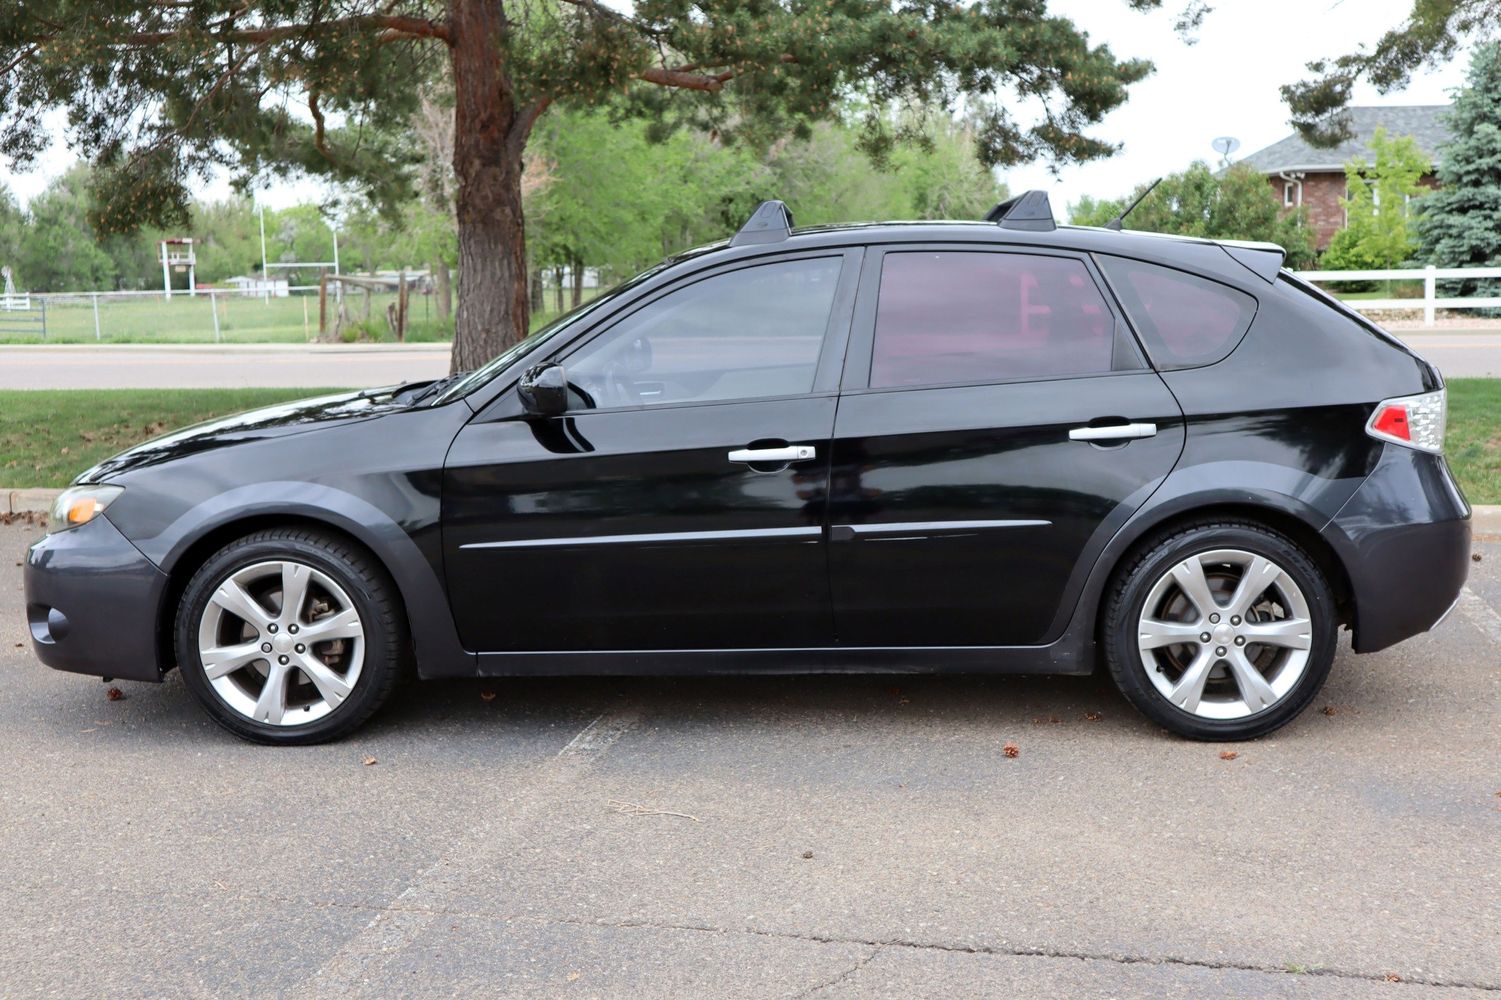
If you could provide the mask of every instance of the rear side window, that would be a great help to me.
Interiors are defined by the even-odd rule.
[[[870,386],[876,388],[981,382],[1111,372],[1115,353],[1115,319],[1083,262],[1074,258],[1011,253],[943,251],[888,253],[883,260],[875,326]]]
[[[1255,298],[1234,288],[1175,269],[1108,255],[1098,255],[1096,260],[1113,287],[1155,366],[1160,369],[1178,369],[1209,365],[1224,359],[1234,350],[1246,332],[1257,309]]]

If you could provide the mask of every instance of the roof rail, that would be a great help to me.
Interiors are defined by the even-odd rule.
[[[730,242],[730,246],[737,246],[778,242],[788,238],[793,224],[793,217],[785,203],[779,200],[768,200],[760,203],[748,220],[736,233]]]
[[[1040,190],[1031,190],[996,205],[985,217],[985,221],[998,223],[1002,228],[1030,231],[1052,231],[1057,229],[1047,192]]]

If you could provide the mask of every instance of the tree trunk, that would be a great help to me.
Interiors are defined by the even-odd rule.
[[[518,114],[511,81],[502,62],[506,28],[500,0],[450,0],[451,57],[455,98],[454,170],[457,184],[456,209],[459,251],[458,279],[460,291],[451,364],[453,372],[478,367],[524,337],[528,330],[525,241],[521,190],[522,154],[537,109]]]
[[[582,298],[584,274],[584,269],[581,262],[575,259],[570,265],[572,274],[571,301],[571,307],[576,308],[582,304]]]
[[[564,271],[563,266],[559,265],[554,267],[555,301],[555,312],[560,314],[565,310],[564,301]]]
[[[535,311],[545,311],[545,294],[543,282],[543,271],[539,266],[531,270],[531,292],[529,300],[531,309]]]
[[[446,321],[452,314],[452,285],[450,271],[445,261],[438,259],[432,265],[437,318]]]

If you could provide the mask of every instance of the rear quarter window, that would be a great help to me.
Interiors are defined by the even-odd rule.
[[[1168,267],[1107,255],[1097,255],[1096,261],[1105,274],[1156,368],[1161,369],[1182,369],[1213,364],[1227,357],[1242,340],[1256,313],[1257,301],[1251,295],[1212,280]]]

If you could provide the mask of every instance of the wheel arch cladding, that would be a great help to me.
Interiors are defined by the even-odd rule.
[[[1201,522],[1247,521],[1258,524],[1282,534],[1306,553],[1324,575],[1334,594],[1339,623],[1349,623],[1353,618],[1353,592],[1348,573],[1340,556],[1311,519],[1291,504],[1284,507],[1241,501],[1217,500],[1186,506],[1175,504],[1149,512],[1125,527],[1111,544],[1101,562],[1108,564],[1099,575],[1098,585],[1091,589],[1093,633],[1097,638],[1105,616],[1105,596],[1139,556],[1165,536]]]
[[[442,585],[430,561],[401,527],[360,498],[325,488],[315,488],[316,498],[301,496],[309,491],[309,483],[292,484],[263,484],[250,488],[255,495],[228,502],[239,490],[223,495],[177,519],[158,564],[170,579],[156,625],[157,647],[163,671],[174,664],[171,640],[176,613],[188,580],[218,550],[238,538],[268,527],[298,527],[333,535],[363,550],[392,579],[411,636],[421,676],[471,676],[476,670],[474,656],[461,647]],[[297,501],[277,487],[296,486]]]

